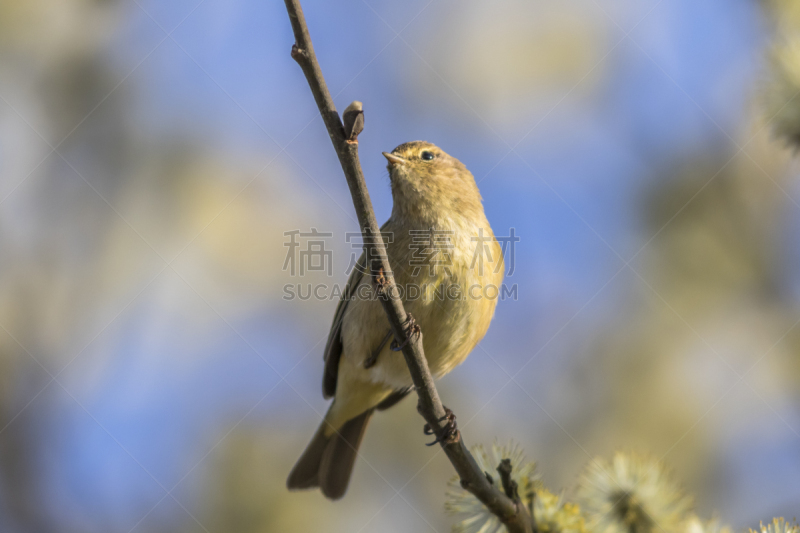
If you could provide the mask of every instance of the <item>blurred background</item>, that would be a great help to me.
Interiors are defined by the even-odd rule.
[[[336,302],[329,288],[344,283],[354,246],[346,234],[358,230],[347,186],[301,70],[288,56],[293,39],[282,1],[0,0],[0,530],[5,532],[448,531],[452,521],[441,508],[452,469],[442,453],[428,446],[412,399],[373,419],[347,497],[333,504],[315,492],[287,493],[284,478],[328,407],[321,396],[322,352]],[[800,28],[792,1],[720,0],[346,1],[305,0],[304,7],[319,59],[339,110],[355,99],[365,102],[366,128],[360,140],[362,162],[379,222],[388,218],[392,202],[382,152],[408,140],[428,139],[463,161],[476,177],[495,233],[520,236],[509,284],[517,284],[518,298],[501,301],[489,334],[464,364],[441,381],[440,392],[470,444],[517,441],[536,462],[547,486],[570,493],[586,462],[620,449],[652,453],[670,466],[706,519],[716,514],[738,530],[800,510],[800,166],[774,128],[794,108],[794,84],[771,92],[770,50]],[[288,231],[312,232],[322,231],[331,271],[292,272]],[[318,287],[323,298],[286,299],[285,285]]]

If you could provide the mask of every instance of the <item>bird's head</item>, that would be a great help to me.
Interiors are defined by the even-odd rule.
[[[394,212],[401,216],[411,216],[436,219],[446,216],[451,217],[455,215],[470,216],[483,213],[480,194],[473,176],[461,162],[431,143],[420,141],[413,141],[402,144],[389,153],[383,152],[387,160],[394,202]]]

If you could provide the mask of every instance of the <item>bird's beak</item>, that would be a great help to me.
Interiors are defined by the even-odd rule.
[[[401,165],[406,163],[406,159],[391,153],[385,152],[381,152],[386,158],[391,166]]]

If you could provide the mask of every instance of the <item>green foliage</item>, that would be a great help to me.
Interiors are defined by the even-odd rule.
[[[541,487],[541,483],[535,471],[535,463],[526,461],[523,451],[518,444],[511,442],[506,447],[495,443],[492,447],[490,456],[481,445],[473,447],[471,451],[478,465],[495,483],[499,483],[497,467],[503,459],[510,459],[513,468],[512,479],[517,483],[520,497],[530,509],[537,492]],[[461,488],[458,477],[454,477],[448,483],[447,501],[445,503],[445,510],[450,514],[462,517],[461,521],[454,526],[454,531],[462,533],[496,533],[502,531],[503,527],[498,518],[487,510],[480,501],[467,491]]]
[[[730,533],[731,529],[716,518],[704,522],[692,512],[692,501],[673,480],[660,460],[632,453],[617,452],[610,461],[598,457],[589,463],[579,481],[575,502],[566,501],[563,494],[558,495],[545,488],[535,470],[535,463],[525,461],[524,453],[518,445],[512,443],[507,446],[493,445],[491,458],[481,445],[472,448],[472,452],[479,465],[490,477],[502,459],[510,459],[514,468],[512,478],[520,485],[520,498],[532,513],[537,533]],[[445,510],[460,519],[453,526],[453,531],[461,533],[500,533],[505,527],[471,494],[460,487],[457,477],[450,481]],[[772,522],[751,533],[800,533],[800,527],[775,517]]]
[[[536,494],[533,507],[533,515],[536,520],[537,530],[541,533],[587,533],[584,516],[578,504],[564,501],[563,495],[557,495],[542,487]]]
[[[766,2],[767,12],[774,18],[775,38],[769,54],[769,69],[768,80],[764,92],[766,120],[771,121],[773,132],[796,150],[800,145],[800,91],[800,10],[797,3],[784,0],[770,0]]]
[[[664,468],[657,460],[633,454],[616,453],[611,462],[596,458],[588,466],[580,482],[578,498],[588,519],[590,530],[596,533],[650,533],[654,531],[679,531],[692,503],[671,480]]]
[[[765,526],[762,522],[758,531],[750,529],[750,533],[800,533],[800,525],[799,527],[795,521],[791,523],[786,521],[781,517],[777,518],[773,518],[773,520]]]

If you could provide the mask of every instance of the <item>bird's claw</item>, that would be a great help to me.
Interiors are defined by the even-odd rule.
[[[432,446],[438,443],[451,444],[458,442],[460,439],[460,433],[457,427],[456,420],[456,416],[449,408],[444,407],[446,415],[441,420],[445,420],[447,421],[442,431],[441,435],[436,437],[435,441],[425,444],[428,446]],[[429,424],[425,424],[423,430],[425,435],[434,435],[435,433]]]
[[[397,340],[393,339],[390,345],[390,350],[397,352],[401,351],[411,340],[414,337],[418,335],[421,331],[420,326],[416,322],[413,316],[408,312],[407,317],[406,326],[405,330],[406,338],[402,343],[398,345]]]

